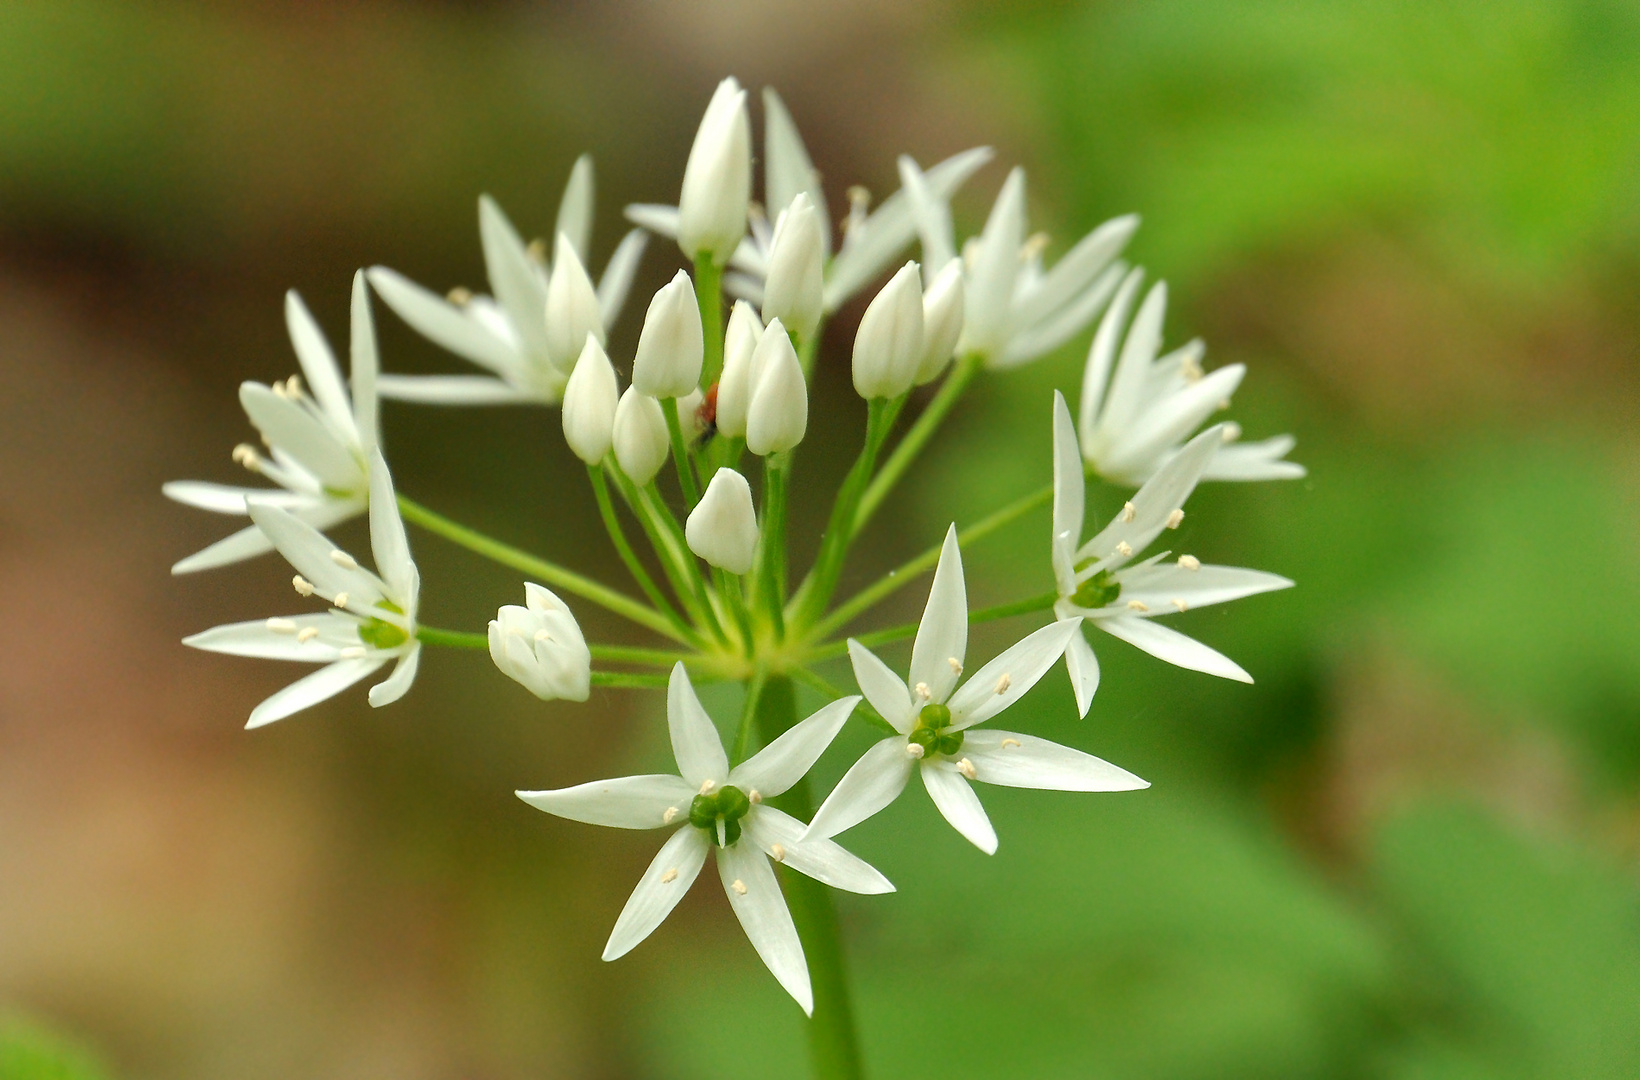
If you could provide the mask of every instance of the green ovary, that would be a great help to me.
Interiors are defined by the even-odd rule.
[[[749,811],[752,804],[748,796],[737,787],[730,785],[719,789],[712,794],[697,794],[691,802],[689,812],[690,824],[707,832],[714,842],[724,846],[732,845],[741,837],[741,821]],[[721,820],[724,831],[720,839],[717,826]]]
[[[1100,571],[1082,583],[1069,599],[1078,607],[1089,609],[1101,608],[1115,601],[1121,593],[1121,584],[1113,579],[1109,571]]]
[[[953,756],[961,749],[964,738],[962,731],[947,731],[952,719],[949,708],[943,704],[931,703],[920,711],[917,725],[908,737],[910,742],[923,747],[923,758],[938,754]]]
[[[408,632],[402,628],[379,618],[371,618],[362,622],[358,630],[359,637],[364,643],[380,650],[392,649],[404,644],[409,638]],[[402,609],[390,601],[384,599],[377,602],[376,606],[391,611],[396,614],[403,614]]]

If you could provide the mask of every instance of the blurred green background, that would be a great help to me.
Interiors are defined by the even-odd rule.
[[[564,175],[583,149],[598,161],[598,263],[618,238],[622,203],[672,200],[698,113],[721,74],[782,90],[838,203],[850,182],[891,191],[897,151],[928,161],[980,142],[1030,169],[1034,217],[1059,250],[1108,215],[1144,214],[1131,255],[1174,284],[1168,341],[1205,336],[1211,362],[1251,365],[1234,413],[1251,436],[1294,431],[1309,480],[1201,490],[1178,544],[1208,559],[1283,572],[1300,587],[1179,620],[1255,673],[1253,688],[1173,669],[1111,641],[1093,713],[1079,722],[1058,669],[1017,710],[1014,724],[1105,756],[1154,782],[1146,793],[1097,796],[987,790],[1001,851],[982,857],[912,797],[849,836],[900,893],[843,901],[868,1057],[877,1077],[1320,1078],[1419,1080],[1640,1076],[1640,572],[1634,556],[1640,473],[1640,6],[1614,2],[903,2],[171,3],[10,0],[0,14],[0,963],[0,1079],[718,1077],[802,1076],[801,1016],[755,960],[720,897],[703,887],[631,958],[600,963],[603,940],[654,840],[547,819],[510,793],[650,768],[666,759],[659,695],[598,692],[589,707],[541,706],[475,655],[432,655],[405,703],[376,713],[356,693],[252,735],[241,718],[289,672],[181,649],[184,633],[288,606],[286,574],[269,560],[174,582],[165,568],[221,533],[222,522],[161,500],[166,478],[234,479],[227,451],[248,434],[233,387],[292,371],[279,295],[294,285],[340,341],[352,268],[384,262],[436,287],[482,283],[473,200],[491,191],[530,236],[548,229]],[[616,579],[555,413],[527,409],[443,412],[388,406],[386,443],[403,490],[480,527]],[[1076,389],[1086,334],[1070,349],[971,393],[849,573],[856,583],[1047,477],[1049,388]],[[430,622],[474,628],[519,594],[518,579],[417,534]],[[857,306],[833,324],[815,405],[847,420],[814,430],[797,479],[823,490],[845,467],[861,423],[844,362]],[[967,553],[977,604],[1047,587],[1045,514]],[[460,368],[382,314],[386,365],[399,371]],[[976,228],[1004,172],[991,165],[958,200],[958,220]],[[677,252],[654,243],[639,288],[669,277]],[[824,787],[865,743],[856,733],[821,762]],[[1023,624],[976,633],[975,655],[1000,648]],[[584,610],[589,638],[618,641],[623,630]]]

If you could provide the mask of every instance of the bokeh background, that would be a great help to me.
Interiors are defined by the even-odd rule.
[[[699,111],[722,74],[782,90],[841,209],[847,184],[892,191],[896,152],[928,161],[982,142],[1030,170],[1034,218],[1059,250],[1112,213],[1145,215],[1130,254],[1173,284],[1168,341],[1206,336],[1210,362],[1251,365],[1234,413],[1252,436],[1295,431],[1307,481],[1201,490],[1178,544],[1207,558],[1287,573],[1300,587],[1180,620],[1258,676],[1252,688],[1172,669],[1111,641],[1093,714],[1077,722],[1062,672],[1047,677],[1015,721],[1123,764],[1154,782],[1149,792],[1101,797],[987,790],[1001,852],[979,856],[914,797],[850,835],[898,883],[898,896],[843,901],[868,1056],[877,1077],[1320,1078],[1415,1080],[1640,1076],[1640,437],[1640,6],[1616,0],[1056,3],[862,0],[385,3],[10,0],[0,7],[0,1020],[0,1077],[477,1079],[803,1076],[800,1015],[756,962],[715,889],[701,888],[643,948],[610,966],[597,953],[654,840],[548,819],[510,793],[651,768],[666,757],[659,694],[598,692],[588,708],[538,704],[476,654],[433,654],[403,704],[372,712],[358,692],[251,735],[242,718],[289,670],[184,650],[184,633],[290,606],[286,574],[274,560],[173,580],[167,566],[222,533],[223,521],[160,499],[166,478],[234,479],[227,451],[248,434],[233,388],[292,372],[280,294],[294,286],[341,341],[352,269],[384,262],[436,287],[482,284],[474,198],[492,192],[530,236],[548,230],[570,162],[590,150],[599,170],[598,262],[617,240],[623,203],[672,200]],[[617,577],[554,413],[526,409],[440,412],[388,406],[386,442],[402,487],[426,503],[587,570]],[[850,569],[856,583],[1047,477],[1049,387],[1075,388],[1086,340],[971,394]],[[516,578],[419,533],[428,620],[473,629],[520,593]],[[843,363],[857,306],[834,323],[815,404],[840,419],[809,439],[798,482],[821,490],[844,468],[861,424]],[[1037,592],[1048,584],[1045,514],[967,553],[977,603]],[[386,365],[399,371],[460,369],[382,312]],[[958,221],[977,228],[1005,170],[994,163],[958,199]],[[678,254],[653,243],[639,288],[664,281]],[[854,735],[822,762],[827,784],[864,743]],[[591,638],[621,641],[624,630],[580,605]],[[1026,628],[1002,625],[976,635],[976,654]]]

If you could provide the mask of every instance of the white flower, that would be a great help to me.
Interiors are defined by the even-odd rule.
[[[1174,665],[1249,683],[1253,680],[1238,664],[1192,638],[1156,623],[1155,618],[1293,585],[1287,578],[1252,570],[1205,564],[1188,554],[1166,563],[1167,552],[1134,562],[1164,530],[1177,527],[1184,517],[1183,506],[1223,441],[1223,425],[1204,431],[1169,459],[1101,532],[1079,547],[1084,518],[1084,475],[1074,429],[1063,396],[1054,392],[1054,507],[1052,549],[1053,567],[1060,598],[1053,609],[1064,625],[1080,620]],[[1099,682],[1099,663],[1081,632],[1067,638],[1066,661],[1081,713],[1085,716]]]
[[[686,521],[685,538],[691,551],[711,565],[738,575],[747,573],[753,566],[759,533],[755,511],[748,481],[734,469],[724,467],[718,469]]]
[[[327,665],[271,695],[252,711],[246,728],[262,727],[331,697],[395,660],[394,673],[370,689],[369,702],[378,708],[401,698],[415,678],[421,646],[416,634],[420,575],[411,558],[390,475],[379,451],[373,451],[369,478],[372,551],[379,573],[372,573],[310,526],[279,507],[252,500],[250,516],[298,573],[293,583],[302,596],[317,596],[333,604],[332,611],[223,625],[183,639],[188,646],[223,654],[323,664]]]
[[[383,300],[409,325],[431,341],[491,372],[487,375],[381,376],[380,391],[384,397],[431,404],[474,405],[525,403],[557,404],[564,386],[565,372],[552,362],[546,309],[550,274],[543,250],[525,243],[494,201],[487,196],[479,200],[480,233],[492,296],[453,290],[449,300],[380,265],[368,271],[369,281]],[[593,212],[593,178],[591,158],[584,155],[575,165],[560,204],[553,237],[565,237],[582,265],[586,265]],[[609,259],[596,291],[602,329],[613,327],[623,307],[648,237],[640,228],[628,232]],[[578,348],[564,363],[574,361]]]
[[[601,346],[607,340],[597,293],[567,235],[559,232],[555,241],[553,262],[548,276],[545,302],[546,354],[550,363],[565,376],[571,373],[588,340],[596,340]]]
[[[850,190],[850,213],[846,220],[841,247],[826,262],[823,307],[830,314],[877,277],[898,258],[917,233],[917,224],[909,198],[903,189],[883,201],[874,212],[868,213],[869,195],[857,188]],[[799,193],[806,193],[823,219],[828,205],[819,178],[789,112],[773,89],[765,89],[765,207],[788,208]],[[762,304],[773,238],[767,220],[753,214],[750,232],[735,247],[723,285],[732,295]],[[989,148],[979,147],[954,155],[922,174],[929,196],[942,202],[949,199],[993,154]],[[626,208],[628,220],[670,239],[679,237],[679,208],[639,203]],[[820,229],[826,253],[831,251],[829,228]]]
[[[582,353],[565,387],[561,418],[566,441],[574,453],[587,464],[597,466],[612,449],[614,426],[619,396],[615,372],[603,348],[594,337],[588,336]]]
[[[670,454],[670,438],[661,404],[655,399],[641,393],[634,387],[628,387],[619,400],[614,418],[613,449],[619,467],[639,486],[648,484],[658,473]]]
[[[693,284],[688,274],[680,269],[671,281],[655,293],[647,310],[633,361],[632,385],[653,398],[683,398],[698,388],[704,355],[703,326]]]
[[[1123,330],[1144,275],[1137,268],[1127,275],[1095,335],[1085,369],[1079,411],[1081,453],[1088,466],[1105,479],[1134,486],[1144,483],[1212,413],[1227,406],[1246,369],[1236,363],[1204,374],[1201,363],[1205,346],[1198,338],[1158,359],[1167,299],[1166,283],[1156,282],[1123,337]],[[1295,444],[1290,434],[1248,444],[1232,442],[1240,428],[1228,424],[1226,440],[1204,469],[1202,479],[1250,481],[1304,477],[1303,466],[1282,460]]]
[[[801,442],[806,432],[808,413],[807,389],[800,361],[780,319],[771,320],[754,353],[749,374],[754,381],[745,426],[746,447],[754,454],[764,456],[793,448]],[[720,409],[722,390],[720,382]]]
[[[729,437],[745,437],[747,417],[753,386],[753,366],[757,348],[764,333],[764,327],[757,313],[746,300],[737,300],[734,305],[727,325],[723,368],[718,384],[716,403],[716,424],[719,432]]]
[[[1074,791],[1117,791],[1148,787],[1147,782],[1091,755],[1033,736],[995,730],[973,730],[1021,698],[1057,660],[1078,628],[1074,621],[1054,623],[1033,632],[958,685],[964,670],[968,623],[965,585],[954,525],[948,533],[914,645],[910,669],[911,688],[869,650],[852,639],[848,644],[856,679],[867,700],[900,733],[880,741],[855,763],[816,813],[804,839],[832,836],[869,818],[892,802],[904,789],[915,766],[938,809],[959,832],[986,853],[994,853],[998,839],[969,781],[1016,787]]]
[[[363,275],[355,275],[351,311],[352,396],[345,387],[334,354],[310,313],[294,291],[286,294],[286,323],[308,388],[295,377],[271,387],[250,381],[240,385],[240,402],[270,451],[267,457],[247,443],[234,448],[236,462],[278,484],[281,488],[249,488],[194,481],[165,483],[163,493],[177,502],[224,514],[247,515],[249,498],[284,508],[311,526],[323,530],[364,512],[369,502],[368,465],[379,440],[377,390],[378,353]],[[271,539],[253,524],[174,564],[171,572],[179,574],[235,563],[273,550]]]
[[[526,606],[503,605],[487,628],[491,655],[498,668],[543,700],[585,701],[589,698],[591,655],[574,615],[560,598],[539,584],[525,583]]]
[[[647,775],[600,781],[553,791],[517,792],[520,798],[539,809],[574,821],[620,828],[645,829],[679,826],[648,867],[619,917],[603,953],[605,961],[620,958],[647,938],[685,895],[713,850],[728,900],[758,955],[805,1012],[812,1012],[812,992],[802,947],[769,860],[773,859],[833,887],[862,894],[890,893],[894,887],[875,869],[830,840],[802,840],[803,824],[763,801],[784,792],[803,777],[839,731],[860,698],[850,697],[831,703],[786,732],[748,760],[731,769],[717,731],[698,700],[680,662],[672,671],[668,699],[669,728],[680,776]]]
[[[808,340],[815,332],[823,313],[824,261],[825,256],[824,225],[820,215],[806,192],[799,192],[788,207],[780,212],[771,239],[761,314],[765,320],[779,319],[800,340]]]
[[[867,307],[858,327],[852,353],[852,378],[857,394],[866,399],[899,397],[912,387],[924,357],[924,316],[922,287],[918,263],[908,262],[889,281]]]
[[[981,354],[990,368],[1011,368],[1043,355],[1069,340],[1092,320],[1116,289],[1123,267],[1114,260],[1138,227],[1138,217],[1130,214],[1107,221],[1077,243],[1051,270],[1042,270],[1043,237],[1026,238],[1024,170],[1015,167],[999,192],[982,234],[967,241],[962,254],[966,267],[965,327],[956,351],[963,354]],[[927,264],[941,267],[954,249],[949,215],[932,186],[932,172],[921,175],[910,158],[901,158],[902,181],[913,200]]]
[[[725,265],[746,232],[751,176],[750,124],[743,90],[732,76],[719,82],[700,124],[685,167],[679,202],[677,240],[685,256],[692,260],[708,255],[719,267]]]

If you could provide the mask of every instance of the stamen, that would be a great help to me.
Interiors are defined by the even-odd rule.
[[[702,795],[710,794],[712,790],[716,787],[716,782],[710,778],[702,782],[698,792]]]
[[[351,570],[356,569],[358,565],[355,559],[347,553],[339,549],[335,549],[330,552],[330,558],[332,562],[345,569]]]
[[[957,676],[961,676],[963,669],[963,663],[956,657],[948,657],[947,662]]]
[[[1176,508],[1170,512],[1166,522],[1167,529],[1176,529],[1183,521],[1185,514],[1181,508]]]
[[[767,223],[768,219],[767,212],[762,203],[756,200],[749,200],[747,206],[747,212],[749,221]]]
[[[339,655],[342,659],[355,659],[362,658],[366,653],[365,647],[360,646],[349,646],[340,650]]]
[[[295,591],[300,595],[304,597],[312,596],[316,588],[301,575],[297,573],[292,580],[292,585]]]
[[[973,764],[969,758],[963,757],[957,764],[958,771],[966,778],[970,780],[974,780],[976,775],[976,770]]]
[[[908,742],[906,746],[906,753],[911,757],[915,759],[920,759],[924,757],[925,753],[925,749],[921,744],[913,742]]]
[[[913,689],[916,695],[922,698],[927,699],[931,698],[931,690],[926,682],[918,682]]]
[[[1230,443],[1239,438],[1242,432],[1241,427],[1237,424],[1233,422],[1224,425],[1222,437],[1224,443]]]
[[[771,845],[770,854],[773,859],[778,862],[782,862],[786,859],[787,850],[782,844],[776,843]]]
[[[287,379],[287,390],[293,400],[299,398],[303,395],[303,388],[299,375],[293,374]]]
[[[1005,738],[1000,744],[1000,748],[1005,749],[1011,747],[1022,747],[1021,741],[1013,738]]]
[[[453,304],[464,307],[472,301],[473,297],[473,293],[465,287],[458,286],[451,289],[447,294],[447,299]]]
[[[536,631],[533,637],[534,642],[543,643],[553,640],[551,635],[547,629],[543,628]]]
[[[1177,563],[1180,567],[1189,571],[1196,571],[1200,569],[1202,564],[1200,563],[1199,559],[1191,555],[1186,554],[1179,557]]]
[[[1187,611],[1188,605],[1186,601],[1180,598],[1173,598],[1171,602],[1177,609],[1181,613]]]
[[[994,692],[998,695],[1005,694],[1011,685],[1011,674],[1004,672],[998,679],[996,683]]]
[[[1225,410],[1229,408],[1231,404],[1230,398],[1223,398],[1218,402],[1217,407],[1220,410]]]
[[[1050,236],[1045,232],[1037,232],[1026,239],[1020,250],[1020,262],[1028,262],[1041,256],[1050,244]]]
[[[1120,541],[1116,548],[1116,553],[1122,557],[1130,557],[1133,553],[1133,547],[1126,541]]]
[[[663,824],[670,824],[680,812],[680,808],[676,806],[670,806],[663,812]]]
[[[531,240],[527,246],[526,251],[527,256],[539,266],[546,267],[548,263],[548,252],[547,245],[544,239],[538,237]]]
[[[872,198],[870,191],[862,185],[854,185],[847,189],[846,196],[851,206],[851,210],[857,208],[863,211],[869,208]]]
[[[1128,601],[1126,606],[1131,610],[1142,613],[1149,611],[1148,605],[1137,599],[1133,599]]]
[[[735,879],[731,884],[731,889],[737,894],[743,896],[747,894],[748,889],[744,882],[740,879]]]
[[[1204,372],[1198,360],[1193,356],[1189,356],[1184,361],[1181,367],[1182,374],[1185,380],[1190,383],[1198,382],[1204,377]]]
[[[667,884],[677,879],[679,873],[676,867],[668,868],[661,876],[659,880],[663,884]]]
[[[318,627],[308,626],[298,631],[296,636],[299,643],[304,643],[318,637],[320,633]]]
[[[1132,502],[1127,500],[1124,504],[1118,520],[1124,523],[1130,523],[1134,521],[1136,517],[1136,505]]]
[[[763,800],[762,794],[758,789],[752,788],[747,793],[748,802],[753,805],[760,804]]]
[[[295,634],[298,628],[296,623],[290,619],[274,617],[267,620],[266,627],[270,632],[285,634]]]
[[[341,608],[346,608],[350,598],[348,593],[344,591],[337,594],[332,602],[334,607]]]
[[[232,460],[247,470],[255,473],[260,472],[261,464],[261,457],[251,444],[241,443],[234,447],[232,454]]]

